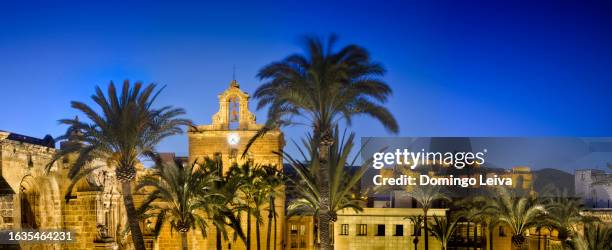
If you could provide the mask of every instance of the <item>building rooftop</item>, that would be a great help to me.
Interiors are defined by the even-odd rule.
[[[15,133],[2,131],[0,129],[0,132],[8,133],[8,135],[6,139],[14,141],[27,143],[30,144],[42,146],[51,148],[55,148],[55,139],[50,135],[46,135],[43,139],[19,134]]]

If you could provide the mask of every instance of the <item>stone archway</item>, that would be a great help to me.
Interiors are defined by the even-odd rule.
[[[28,229],[36,229],[40,228],[40,221],[39,204],[40,206],[39,199],[40,195],[38,186],[33,177],[28,175],[23,178],[20,185],[19,192],[19,198],[20,218],[21,218],[19,223],[21,228]]]
[[[20,185],[19,194],[19,202],[20,222],[21,228],[28,229],[48,229],[61,227],[61,204],[59,187],[55,178],[46,176],[33,177],[29,175],[23,178]]]

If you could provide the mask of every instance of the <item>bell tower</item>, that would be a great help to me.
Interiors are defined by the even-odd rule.
[[[219,100],[219,110],[212,118],[212,124],[207,125],[216,129],[233,130],[240,130],[259,129],[256,123],[256,119],[254,114],[249,111],[249,95],[241,90],[236,80],[232,80],[228,88],[218,96]]]
[[[232,80],[227,89],[218,96],[219,111],[213,115],[211,124],[196,126],[188,131],[189,145],[189,161],[200,160],[204,157],[213,157],[215,153],[220,153],[223,159],[224,171],[226,171],[232,163],[243,163],[248,160],[250,160],[257,164],[266,164],[275,165],[282,170],[282,158],[274,153],[282,151],[284,144],[283,133],[279,130],[274,130],[267,133],[253,144],[246,154],[246,157],[241,157],[247,143],[257,132],[263,125],[256,123],[256,117],[249,109],[249,95],[240,89],[239,83],[235,80]]]
[[[276,166],[277,169],[282,170],[282,157],[274,153],[282,151],[284,144],[284,138],[281,130],[274,130],[270,131],[253,143],[245,157],[241,157],[248,141],[264,126],[256,123],[256,117],[249,109],[249,95],[240,89],[239,83],[233,79],[227,89],[218,96],[219,111],[212,116],[211,124],[195,126],[188,131],[189,147],[189,158],[190,162],[208,157],[212,157],[219,152],[223,161],[223,172],[226,173],[230,166],[235,163],[240,164],[250,161],[256,164]],[[270,239],[278,238],[275,249],[282,249],[283,239],[284,219],[278,219],[275,236],[271,235]],[[285,200],[284,195],[279,195],[275,200],[275,208],[278,218],[284,218],[285,210]],[[240,241],[223,241],[223,249],[237,249],[245,249],[244,243]],[[216,237],[208,237],[205,243],[208,249],[215,249]],[[256,232],[252,229],[251,236],[252,240],[251,249],[256,249]],[[261,242],[266,242],[267,232],[261,230]],[[245,213],[240,222],[246,230],[247,221]],[[210,228],[209,235],[215,235],[214,227]],[[283,188],[278,192],[284,192]]]

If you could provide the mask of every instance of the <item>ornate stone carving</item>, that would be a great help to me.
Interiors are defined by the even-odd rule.
[[[239,84],[234,80],[230,83],[230,87],[218,96],[219,100],[219,110],[212,118],[212,125],[222,129],[228,129],[231,122],[238,122],[239,124],[238,129],[247,129],[254,126],[256,123],[255,115],[250,112],[248,104],[249,100],[249,96],[239,88]]]

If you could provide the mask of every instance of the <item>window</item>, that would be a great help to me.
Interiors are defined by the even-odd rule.
[[[340,236],[341,235],[349,235],[349,225],[347,224],[341,224]]]
[[[501,237],[505,237],[506,235],[504,231],[504,227],[503,226],[499,226],[499,236]]]
[[[376,236],[385,236],[385,225],[383,224],[378,224],[377,227],[377,231]]]
[[[357,227],[357,236],[366,236],[367,234],[367,224],[358,224]]]
[[[303,236],[305,235],[306,229],[305,225],[300,225],[300,235]]]
[[[403,225],[395,225],[395,231],[394,236],[403,236]]]
[[[291,224],[290,229],[290,234],[293,235],[297,235],[298,231],[297,229],[297,225],[295,224]]]

